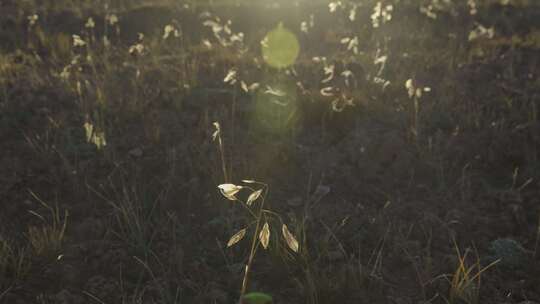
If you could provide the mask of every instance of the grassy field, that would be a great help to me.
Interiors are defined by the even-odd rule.
[[[2,0],[0,8],[0,303],[146,303],[324,304],[328,303],[453,304],[540,304],[540,77],[540,6],[532,0],[455,1],[429,0],[298,1],[62,0]]]

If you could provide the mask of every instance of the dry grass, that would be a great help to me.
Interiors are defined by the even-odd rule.
[[[449,300],[451,304],[460,303],[462,301],[468,304],[475,304],[479,303],[480,296],[481,278],[483,273],[490,268],[497,264],[500,260],[497,260],[485,266],[481,266],[480,258],[477,251],[475,249],[475,257],[473,262],[468,261],[469,250],[467,250],[463,256],[455,242],[455,248],[458,260],[458,265],[449,282],[450,284],[450,291]]]
[[[28,239],[34,254],[38,256],[44,256],[49,257],[58,253],[62,247],[67,226],[68,216],[68,212],[66,209],[61,216],[60,210],[57,204],[53,208],[48,205],[34,193],[30,191],[31,196],[50,212],[50,219],[48,220],[43,216],[33,211],[30,212],[38,217],[43,223],[39,226],[32,226],[28,227],[27,236]]]
[[[21,248],[14,245],[0,236],[0,300],[2,300],[3,295],[8,292],[12,288],[18,286],[26,277],[29,274],[31,265],[30,258],[26,249],[27,248]]]
[[[114,225],[112,233],[137,255],[135,259],[149,275],[152,285],[162,279],[149,261],[154,259],[163,267],[153,248],[161,226],[158,214],[177,180],[156,173],[163,191],[154,193],[142,185],[145,181],[121,179],[117,184],[108,179],[129,164],[144,167],[150,159],[157,160],[161,148],[174,150],[185,145],[184,136],[195,137],[210,130],[213,120],[229,126],[227,141],[223,141],[219,123],[214,123],[219,163],[212,169],[200,141],[192,158],[181,159],[170,168],[171,176],[208,170],[200,179],[214,178],[224,196],[245,211],[241,216],[234,212],[218,214],[230,236],[226,247],[232,247],[249,237],[239,298],[241,303],[253,282],[254,270],[258,265],[261,246],[286,263],[298,292],[310,304],[327,303],[334,296],[353,290],[375,292],[384,289],[387,251],[394,246],[391,228],[374,236],[367,244],[367,260],[353,254],[338,236],[339,227],[312,220],[312,210],[326,207],[320,198],[308,199],[304,209],[292,212],[304,212],[302,220],[286,219],[268,207],[269,184],[249,180],[237,185],[231,183],[244,173],[234,164],[251,162],[243,148],[235,146],[243,139],[242,118],[238,111],[243,97],[250,102],[260,96],[278,95],[259,74],[283,74],[300,98],[324,105],[322,131],[307,123],[303,135],[317,137],[333,131],[328,116],[341,117],[329,107],[346,92],[359,96],[355,112],[378,113],[378,120],[396,120],[390,124],[405,136],[419,161],[435,167],[440,189],[423,188],[442,197],[468,204],[477,197],[476,180],[479,171],[502,160],[499,155],[513,155],[518,132],[529,132],[526,126],[539,122],[531,87],[521,91],[504,87],[502,78],[507,77],[510,84],[520,83],[519,70],[512,62],[503,64],[513,67],[499,78],[486,81],[496,83],[493,88],[474,78],[476,54],[469,50],[466,33],[451,33],[450,47],[433,48],[427,39],[409,34],[420,32],[420,28],[374,28],[370,22],[357,27],[344,7],[352,8],[346,0],[337,12],[328,16],[345,19],[344,24],[355,26],[332,34],[337,45],[332,58],[312,60],[309,48],[301,60],[303,66],[269,72],[258,53],[260,38],[254,34],[242,48],[221,45],[217,36],[200,36],[209,43],[188,40],[188,28],[180,28],[178,20],[166,20],[168,26],[176,26],[184,35],[164,37],[164,27],[123,42],[118,24],[110,24],[106,18],[96,27],[70,28],[68,33],[50,33],[40,24],[27,27],[25,16],[20,17],[26,36],[16,54],[0,54],[0,84],[5,101],[18,93],[10,92],[14,86],[43,87],[61,85],[56,89],[68,95],[76,110],[72,112],[76,122],[65,126],[81,131],[82,143],[67,137],[48,115],[48,126],[40,126],[36,133],[24,133],[27,145],[49,162],[62,159],[66,172],[82,172],[78,166],[84,163],[88,172],[99,172],[98,164],[106,163],[105,178],[82,174],[72,177],[82,198],[88,188],[107,203],[106,207]],[[60,252],[65,241],[69,213],[47,204],[31,192],[47,213],[32,212],[41,222],[25,228],[29,247],[22,249],[0,238],[0,274],[9,274],[9,283],[1,284],[0,299],[13,285],[28,275],[31,256],[51,256]],[[83,24],[93,16],[129,15],[128,7],[179,6],[174,0],[147,1],[129,0],[99,1],[99,5],[79,0],[66,0],[58,2],[25,1],[22,12],[31,14],[70,8]],[[455,244],[458,264],[453,274],[446,276],[450,285],[449,302],[480,303],[481,276],[497,262],[485,266],[467,250],[463,255]],[[430,284],[441,277],[434,273],[430,239],[425,253],[418,257],[416,252],[404,252],[413,264],[421,298],[428,301]],[[356,78],[366,83],[355,88],[339,87],[343,91],[332,96],[328,88],[339,82],[337,71],[334,79],[327,78],[333,64],[345,66],[352,62],[361,64],[366,70]],[[517,49],[504,54],[507,44],[501,39],[489,43],[475,42],[473,52],[486,51],[481,64],[512,59]],[[216,78],[208,82],[231,93],[232,99],[222,103],[221,97],[205,96],[210,102],[202,104],[191,93],[207,84],[200,77]],[[523,177],[514,176],[512,188],[519,196],[528,182],[517,188],[516,179],[532,180],[537,153],[536,146],[526,144],[528,160],[522,164]],[[174,197],[174,204],[182,204],[175,200],[213,201],[212,191],[200,188]],[[225,209],[202,204],[178,209],[191,215],[204,223],[206,214]],[[187,116],[191,102],[200,125],[180,135],[172,132]],[[414,200],[404,194],[416,186],[418,173],[412,168],[407,187],[392,189],[397,197]],[[350,171],[359,171],[360,154],[373,147],[355,146],[350,154]],[[351,41],[352,33],[363,43],[360,53],[353,52],[340,41]],[[187,1],[193,8],[210,2],[217,8],[241,1]],[[74,151],[86,144],[96,149],[88,158],[78,151],[66,154],[68,142]],[[170,128],[162,122],[159,110],[170,113],[177,124]],[[178,302],[178,290],[172,288],[162,295],[163,301]],[[370,15],[376,0],[353,8]],[[423,28],[421,34],[433,40],[440,29]],[[369,185],[358,183],[358,187],[385,187],[387,182],[381,178]],[[534,243],[534,256],[538,255],[540,239],[540,217]],[[490,104],[491,95],[477,97],[477,91],[494,92],[501,98]],[[293,125],[291,133],[299,133],[291,116],[279,125]],[[388,41],[399,38],[400,51],[391,50]],[[430,79],[436,72],[426,70],[441,67],[446,71],[438,78]],[[321,235],[312,236],[311,225],[323,226]],[[208,237],[201,228],[186,238]],[[319,153],[302,143],[297,146],[310,152],[300,156]],[[395,156],[376,173],[389,171]],[[138,298],[142,300],[145,286],[137,285]],[[145,153],[128,154],[134,144]],[[237,34],[234,21],[226,40]],[[77,34],[84,44],[76,45],[71,34]],[[257,162],[248,166],[255,172],[263,165]],[[307,72],[297,77],[295,68],[306,68]],[[407,98],[407,78],[414,87]],[[275,159],[268,156],[267,167],[275,166]],[[239,72],[233,82],[228,75],[233,70]],[[422,151],[436,152],[430,161]],[[401,147],[397,145],[389,154],[398,155]],[[323,172],[331,161],[324,160],[320,168]],[[61,185],[67,176],[59,176],[55,182]],[[294,115],[311,115],[298,108]],[[384,76],[392,83],[380,87]],[[219,27],[226,28],[227,21],[219,19]],[[259,89],[247,88],[261,80]],[[388,66],[379,64],[388,55]],[[372,197],[353,198],[370,202]],[[201,26],[208,34],[214,28]],[[285,141],[294,150],[297,143]],[[435,26],[438,20],[425,19]],[[428,84],[434,86],[433,91],[425,89]],[[321,75],[330,80],[321,83]],[[110,182],[104,190],[102,181]],[[353,194],[369,192],[352,190]]]

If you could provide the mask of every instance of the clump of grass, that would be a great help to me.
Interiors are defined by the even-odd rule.
[[[112,193],[112,197],[98,191],[90,187],[91,192],[92,191],[110,205],[114,211],[113,215],[116,225],[115,229],[112,231],[118,238],[122,240],[136,251],[146,257],[150,255],[153,240],[157,232],[153,224],[156,216],[158,202],[161,197],[159,196],[153,199],[149,195],[147,189],[139,189],[140,186],[134,181],[129,182],[123,179],[120,186],[114,184],[111,179],[110,186]]]
[[[462,255],[456,243],[455,247],[458,260],[458,266],[452,276],[452,280],[449,280],[450,284],[450,303],[461,303],[474,304],[479,303],[479,299],[481,282],[481,277],[484,272],[499,262],[501,260],[497,260],[483,267],[482,266],[477,252],[475,261],[471,264],[467,263],[468,250]]]
[[[43,221],[43,225],[39,226],[29,226],[27,233],[27,237],[34,253],[38,256],[49,256],[56,253],[61,249],[64,238],[67,225],[68,213],[66,209],[62,217],[57,203],[54,208],[53,208],[48,205],[34,193],[30,190],[30,194],[43,206],[51,213],[51,219],[48,221],[41,215],[34,211],[29,211]]]
[[[21,248],[17,247],[9,241],[0,236],[0,302],[2,299],[3,295],[7,293],[11,288],[19,283],[23,279],[24,279],[29,272],[31,264],[29,260],[26,248]]]

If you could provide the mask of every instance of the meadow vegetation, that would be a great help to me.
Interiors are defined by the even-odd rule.
[[[300,0],[296,1],[190,0],[6,0],[0,1],[0,303],[168,303],[310,303],[361,303],[540,304],[540,4],[532,0]]]

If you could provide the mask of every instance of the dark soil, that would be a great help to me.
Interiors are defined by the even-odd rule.
[[[282,240],[279,221],[271,222],[270,249],[257,251],[248,290],[269,293],[276,303],[540,303],[540,104],[540,7],[532,1],[512,1],[507,5],[481,0],[474,16],[466,3],[441,5],[434,20],[421,13],[417,1],[393,1],[392,20],[375,29],[370,21],[376,1],[359,4],[355,21],[348,20],[353,1],[330,13],[326,4],[284,4],[276,8],[254,5],[173,5],[112,2],[107,11],[102,4],[77,4],[63,6],[34,2],[0,1],[0,280],[0,303],[237,303],[251,238],[227,249],[227,239],[247,224],[245,210],[222,196],[216,186],[228,182],[240,184],[242,179],[253,179],[270,185],[265,207],[279,214],[300,242],[300,253],[291,252]],[[280,21],[298,37],[302,50],[294,66],[279,71],[263,64],[260,42]],[[221,47],[209,27],[202,26],[206,10],[221,23],[232,19],[231,32],[244,32],[246,52],[236,45]],[[353,96],[355,105],[332,111],[332,99],[321,95],[321,88],[340,88],[339,96]],[[458,295],[452,286],[462,256],[473,282]],[[46,231],[39,246],[31,229],[59,229],[67,222],[61,245],[54,247]],[[105,132],[107,144],[102,149],[86,139],[85,121]],[[224,180],[219,146],[212,138],[215,121],[220,122],[228,181]],[[270,102],[268,88],[281,88],[292,96],[285,106]],[[409,98],[404,84],[409,77],[422,92],[415,116],[414,97]],[[311,58],[325,56],[328,64],[335,64],[335,77],[327,82],[322,65]],[[493,37],[468,38],[478,24],[495,29]],[[170,23],[180,30],[180,38],[162,39],[164,27]],[[357,35],[360,41],[356,55],[340,39]],[[239,79],[235,85],[224,83],[225,75],[236,67]],[[245,92],[239,81],[262,84],[258,90]],[[346,70],[354,73],[354,83],[345,85],[340,75]],[[149,50],[141,55],[128,49],[140,41]],[[313,15],[315,22],[306,35],[299,26]],[[88,46],[73,47],[72,35],[80,35]],[[383,55],[389,56],[383,68],[373,60]],[[118,16],[119,24],[106,25],[112,12]],[[28,15],[39,14],[36,25],[29,25]],[[96,22],[94,29],[84,28],[89,16]],[[68,79],[60,75],[65,67],[70,66]],[[103,35],[110,39],[110,47],[103,46]],[[212,43],[212,49],[204,47],[203,38]],[[378,79],[390,81],[383,88]]]

